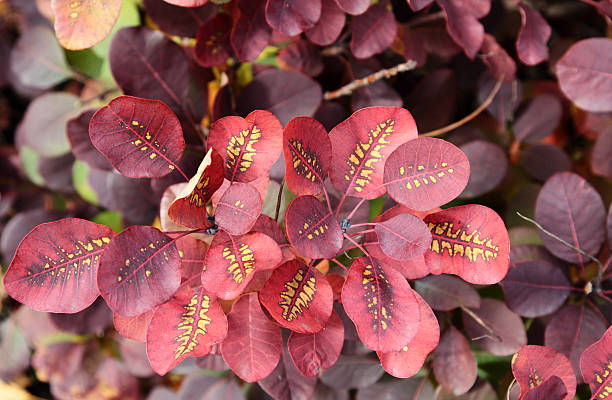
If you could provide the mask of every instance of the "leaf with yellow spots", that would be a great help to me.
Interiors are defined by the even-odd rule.
[[[185,148],[185,143],[180,122],[175,114],[171,111],[169,107],[160,101],[127,96],[119,96],[97,111],[92,118],[89,127],[89,133],[93,144],[113,165],[122,175],[132,178],[158,178],[180,169],[178,165]]]
[[[193,229],[206,228],[211,225],[206,210],[207,203],[211,198],[214,192],[221,187],[224,177],[223,161],[220,155],[211,147],[199,167],[196,173],[189,181],[187,185],[177,196],[168,209],[168,215],[171,220],[180,225]]]
[[[339,223],[330,210],[321,203],[316,197],[308,195],[295,198],[288,206],[285,216],[286,232],[289,241],[302,256],[313,259],[322,258],[332,258],[336,256],[342,247],[343,239],[343,234]]]
[[[540,385],[528,390],[524,395],[521,400],[563,400],[567,398],[567,389],[562,380],[556,376],[552,376]]]
[[[261,196],[255,187],[251,184],[245,183],[233,182],[225,192],[217,204],[215,211],[215,220],[219,227],[231,235],[243,235],[250,231],[261,214],[263,206]]]
[[[320,272],[313,267],[309,267],[301,261],[292,260],[275,269],[271,276],[259,293],[261,303],[275,320],[282,326],[295,332],[306,333],[315,333],[323,329],[331,314],[333,303],[333,292],[330,284]]]
[[[261,232],[252,232],[243,236],[227,236],[227,241],[213,242],[206,256],[204,264],[205,268],[201,275],[202,284],[208,292],[225,300],[232,300],[241,294],[252,279],[255,272],[274,268],[281,262],[282,254],[279,246],[273,239]]]
[[[432,235],[431,247],[424,253],[425,262],[429,268],[431,273],[438,275],[444,273],[457,275],[466,281],[475,284],[493,284],[502,280],[508,271],[509,263],[509,237],[503,221],[499,215],[491,209],[481,205],[472,204],[463,206],[454,207],[426,216],[424,221],[428,226]]]
[[[416,335],[398,351],[392,352],[376,352],[385,371],[391,375],[398,378],[407,378],[413,376],[421,369],[428,354],[435,349],[438,344],[440,335],[440,328],[437,319],[435,315],[425,300],[417,294],[415,294],[419,307],[421,319]]]
[[[193,287],[186,283],[177,292],[171,299],[157,308],[148,327],[146,341],[147,355],[153,370],[159,374],[163,375],[187,357],[199,357],[210,353],[212,344],[221,342],[227,334],[227,319],[221,307],[216,298],[205,291],[201,286]]]
[[[283,132],[283,150],[285,161],[285,168],[286,174],[285,179],[287,186],[295,195],[317,195],[321,192],[331,164],[332,153],[330,140],[327,132],[321,123],[311,117],[297,117],[289,121]]]
[[[580,368],[584,382],[589,384],[593,398],[596,399],[612,399],[612,327],[609,327],[600,339],[585,349],[580,358]],[[604,397],[600,396],[604,393]]]
[[[109,244],[100,261],[100,268],[98,272],[98,283],[102,296],[113,311],[123,316],[137,316],[168,300],[179,288],[181,277],[181,259],[175,241],[157,229],[149,226],[140,226],[136,225],[126,229],[117,235]]]
[[[18,301],[38,311],[62,313],[76,313],[90,306],[100,294],[96,280],[101,256],[115,234],[109,227],[77,218],[68,218],[57,221],[41,224],[31,230],[19,244],[12,261],[4,277],[4,285],[9,295]]]
[[[277,118],[270,111],[257,110],[248,114],[246,118],[231,116],[222,118],[213,123],[208,138],[208,144],[216,149],[225,160],[225,178],[230,181],[245,182],[250,182],[268,173],[270,168],[278,158],[282,149],[282,126]]]
[[[181,260],[181,274],[183,282],[192,278],[196,275],[200,275],[203,269],[204,264],[204,260],[209,248],[208,244],[193,235],[187,235],[177,240],[177,246]]]
[[[197,62],[204,67],[211,67],[224,64],[227,59],[233,55],[233,51],[230,40],[230,35],[232,28],[232,19],[226,14],[219,13],[209,21],[200,25],[196,37],[196,43],[194,49],[194,54]]]
[[[573,399],[576,389],[576,377],[573,369],[567,357],[553,349],[548,347],[533,345],[528,345],[521,348],[518,352],[514,354],[512,361],[512,372],[521,389],[521,397],[530,391],[529,390],[537,387],[543,384],[551,377],[556,376],[560,378],[565,386],[567,394],[562,400],[568,400]]]
[[[386,158],[397,148],[404,143],[417,137],[417,127],[411,114],[405,109],[398,107],[369,107],[358,111],[332,129],[329,135],[332,146],[332,167],[329,174],[331,182],[336,189],[350,196],[372,199],[385,195],[386,190],[383,184],[383,175]]]
[[[375,351],[386,352],[398,351],[416,335],[422,319],[416,294],[402,275],[392,268],[384,268],[368,257],[360,257],[352,263],[342,289],[341,300],[347,314],[356,326],[358,335],[362,342],[369,348]]]
[[[390,196],[399,203],[409,208],[419,211],[427,211],[445,204],[461,194],[468,182],[470,174],[469,160],[461,150],[449,142],[435,138],[421,137],[400,146],[388,157],[384,169],[384,184]]]
[[[122,0],[52,0],[51,5],[55,19],[54,26],[57,38],[62,46],[71,50],[80,50],[88,48],[100,42],[109,34],[119,15],[121,8]]]

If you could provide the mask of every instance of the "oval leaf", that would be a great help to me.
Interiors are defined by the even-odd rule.
[[[422,367],[428,354],[435,349],[438,344],[440,335],[440,328],[436,316],[424,299],[416,295],[420,310],[421,320],[416,335],[405,345],[399,351],[386,353],[376,352],[385,371],[391,375],[400,378],[407,378],[417,373]]]
[[[390,46],[394,39],[397,31],[397,23],[393,14],[387,7],[386,3],[379,3],[370,6],[366,12],[353,18],[350,25],[351,31],[351,41],[350,45],[351,51],[356,58],[361,59],[370,57],[385,50]]]
[[[386,190],[382,185],[385,162],[388,156],[400,145],[417,137],[417,129],[413,118],[407,110],[397,107],[370,107],[358,111],[332,129],[330,135],[333,156],[332,161],[333,167],[330,172],[330,179],[336,189],[348,195],[368,199],[372,199],[382,196]]]
[[[291,201],[287,209],[285,216],[286,232],[289,241],[302,256],[313,259],[322,258],[331,258],[335,257],[342,247],[343,239],[342,229],[330,210],[325,207],[318,199],[313,196],[300,196]]]
[[[112,28],[119,16],[122,4],[122,0],[52,0],[51,5],[55,19],[54,26],[57,38],[62,46],[71,50],[79,50],[88,48],[100,42],[110,33]]]
[[[364,13],[368,8],[370,4],[370,0],[334,0],[341,9],[347,13],[354,15],[358,15]]]
[[[122,336],[126,338],[141,342],[146,342],[146,335],[149,324],[156,309],[152,309],[142,314],[132,317],[126,317],[116,313],[113,313],[113,324],[116,331]]]
[[[376,223],[374,230],[377,234],[380,245],[384,253],[390,257],[399,260],[412,259],[422,254],[430,246],[432,236],[426,224],[418,218],[412,215],[404,213],[396,216],[384,222]]]
[[[321,368],[327,369],[333,366],[339,358],[344,340],[344,327],[340,318],[336,312],[332,311],[330,318],[326,323],[323,329],[316,333],[307,334],[305,333],[292,332],[288,340],[287,346],[292,360],[300,372],[305,376],[310,377],[314,377],[318,375]]]
[[[261,303],[275,320],[282,326],[295,332],[304,333],[315,333],[321,331],[332,313],[333,297],[331,286],[325,277],[317,270],[297,260],[292,260],[276,268],[259,293]]]
[[[132,226],[118,234],[109,244],[100,261],[100,269],[98,273],[98,283],[102,296],[113,311],[123,316],[135,316],[141,314],[166,301],[176,292],[179,287],[181,277],[180,273],[181,261],[179,253],[175,243],[172,239],[155,228],[147,226]]]
[[[414,292],[399,272],[389,268],[385,270],[379,265],[366,257],[359,257],[351,266],[342,289],[341,299],[346,313],[356,326],[359,337],[366,346],[375,351],[390,352],[399,350],[416,335],[421,319],[419,305]]]
[[[428,225],[433,237],[430,249],[424,253],[425,261],[433,274],[448,273],[458,275],[466,281],[475,284],[494,284],[503,279],[507,272],[509,265],[509,238],[503,221],[496,212],[487,207],[475,204],[453,207],[427,216],[424,220]]]
[[[179,120],[165,104],[156,100],[149,100],[128,96],[120,96],[110,101],[108,105],[98,110],[91,119],[89,130],[91,140],[94,145],[113,165],[122,175],[132,178],[141,178],[162,177],[179,168],[178,164],[185,148],[185,144]]]
[[[603,202],[599,194],[585,179],[571,172],[560,172],[548,179],[538,194],[535,209],[535,219],[547,230],[555,234],[571,244],[589,254],[596,255],[605,239],[605,222],[606,214]],[[558,257],[570,262],[584,264],[590,261],[584,256],[541,231],[538,232],[543,243],[549,251]]]
[[[549,52],[546,44],[551,34],[551,27],[538,11],[534,9],[522,2],[518,2],[518,7],[521,17],[521,27],[519,31],[516,43],[517,54],[520,60],[524,63],[531,66],[538,64],[543,61],[547,60],[549,56]]]
[[[579,107],[589,112],[607,112],[612,111],[612,39],[604,38],[590,38],[576,43],[570,47],[556,65],[556,72],[561,90],[571,100]]]
[[[612,382],[612,327],[609,327],[600,339],[585,349],[580,356],[580,368],[584,382],[589,384],[593,398],[597,399],[601,398],[601,394],[606,394]]]
[[[205,67],[212,67],[222,64],[232,55],[233,51],[230,40],[230,36],[232,28],[232,20],[227,14],[219,14],[209,21],[200,25],[197,33],[194,51],[195,57],[199,64]]]
[[[384,168],[384,183],[390,196],[395,200],[405,206],[418,211],[426,211],[445,204],[459,195],[467,185],[470,174],[470,168],[468,160],[464,153],[458,148],[450,143],[440,139],[423,137],[408,142],[398,147],[388,158]]]
[[[227,334],[227,319],[219,303],[202,288],[183,285],[175,295],[167,302],[157,308],[148,327],[146,342],[148,358],[154,371],[162,375],[188,357],[198,357],[210,353],[212,344],[222,341]]]
[[[318,195],[323,189],[324,182],[330,167],[332,154],[331,143],[327,132],[322,124],[310,117],[296,117],[289,122],[283,132],[283,150],[285,161],[285,168],[286,174],[285,179],[287,186],[295,195]]]
[[[281,151],[282,145],[282,126],[276,117],[268,111],[257,110],[252,112],[245,118],[233,116],[225,117],[215,122],[211,128],[208,139],[208,144],[214,147],[225,160],[225,176],[229,181],[250,182],[266,174],[269,169],[277,159]]]
[[[20,243],[4,277],[4,286],[11,297],[38,311],[61,313],[76,313],[86,308],[93,303],[100,293],[96,279],[102,253],[114,236],[114,232],[108,227],[77,218],[70,218],[58,221],[40,224],[29,232]]]
[[[499,146],[491,142],[483,140],[474,140],[460,147],[461,151],[466,155],[470,166],[470,171],[468,183],[462,192],[461,197],[473,198],[489,192],[498,186],[505,177],[508,167],[508,160],[506,155],[506,151]]]
[[[283,346],[283,353],[280,361],[270,375],[266,377],[258,382],[259,386],[267,393],[275,399],[309,399],[313,398],[314,393],[317,382],[317,377],[307,377],[300,373],[294,364],[289,354],[286,346]]]
[[[281,329],[265,315],[258,301],[257,294],[252,293],[242,297],[233,305],[232,310],[228,315],[228,333],[226,339],[222,342],[221,349],[223,359],[240,378],[248,382],[255,382],[267,376],[273,371],[280,359],[282,344]]]
[[[255,60],[268,44],[272,34],[272,29],[268,24],[265,18],[265,0],[252,1],[256,6],[252,15],[241,11],[237,11],[239,17],[234,17],[234,23],[232,27],[230,38],[231,44],[236,54],[240,61],[246,62]]]
[[[310,29],[305,32],[306,35],[311,42],[322,46],[326,46],[332,44],[338,38],[344,27],[346,20],[346,15],[338,6],[334,0],[322,0],[322,5],[321,16],[316,24]],[[366,0],[366,4],[369,4],[369,0]]]
[[[294,36],[299,34],[308,29],[313,27],[320,17],[322,8],[321,0],[302,1],[298,0],[268,0],[266,6],[266,19],[271,27],[289,36]]]
[[[460,279],[449,275],[441,275],[437,276],[433,275],[414,281],[414,289],[423,297],[429,306],[438,311],[449,311],[460,307],[479,308],[481,300],[479,294],[472,286]]]
[[[522,399],[525,400],[562,400],[567,398],[567,389],[564,384],[562,380],[556,376],[552,376],[541,384],[527,391]]]
[[[263,207],[261,196],[255,187],[250,184],[235,182],[230,185],[217,204],[215,212],[215,220],[219,227],[227,232],[231,235],[240,235],[245,234],[250,231],[260,215]]]
[[[477,366],[476,361],[471,351],[469,342],[455,327],[451,325],[441,338],[439,345],[434,352],[433,367],[434,374],[440,385],[450,392],[457,396],[467,392],[472,387],[476,380],[477,376]]]
[[[282,254],[280,248],[272,238],[260,232],[253,232],[246,235],[237,237],[229,236],[227,241],[217,244],[213,243],[206,256],[205,267],[201,275],[202,283],[205,289],[212,294],[226,300],[234,299],[241,294],[253,277],[255,271],[272,269],[278,265],[282,258]]]

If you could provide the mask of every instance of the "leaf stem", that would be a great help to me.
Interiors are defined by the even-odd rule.
[[[366,256],[370,257],[369,253],[358,243],[348,235],[345,232],[344,237],[363,252]]]
[[[476,314],[472,310],[462,305],[459,307],[467,314],[471,317],[490,334],[475,338],[471,340],[476,340],[480,338],[486,337],[490,335],[491,338],[499,342],[502,342],[502,338],[485,322]]]
[[[334,262],[341,267],[346,271],[348,271],[348,268],[341,263],[335,258],[331,258],[328,260],[330,260]]]

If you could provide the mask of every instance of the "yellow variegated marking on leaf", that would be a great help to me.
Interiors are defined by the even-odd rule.
[[[321,218],[316,211],[312,211],[307,217],[308,221],[303,223],[303,229],[299,229],[298,232],[299,235],[306,235],[307,239],[311,240],[316,237],[323,235],[325,231],[329,229],[328,224],[324,222],[328,216]],[[312,224],[314,220],[314,224],[312,227],[311,227],[309,220]],[[317,221],[319,224],[317,225]]]
[[[239,255],[234,254],[230,247],[226,247],[223,249],[222,256],[228,263],[227,271],[231,274],[232,279],[239,284],[255,270],[255,261],[254,254],[247,244],[243,243],[238,248]],[[243,264],[241,269],[240,262]]]
[[[175,360],[194,350],[199,343],[198,338],[199,335],[206,335],[207,331],[207,326],[211,324],[211,319],[207,314],[210,308],[210,299],[207,295],[203,295],[199,305],[199,313],[198,310],[198,299],[199,295],[196,294],[191,297],[189,304],[183,306],[185,311],[181,316],[181,320],[176,329],[181,333],[174,339],[178,345],[175,350]]]
[[[392,317],[390,308],[394,307],[392,301],[385,306],[381,306],[378,296],[379,294],[377,289],[378,285],[382,282],[388,285],[389,283],[384,273],[380,267],[374,267],[370,264],[366,264],[362,273],[362,287],[364,291],[365,300],[367,305],[368,313],[372,315],[372,330],[377,332],[379,324],[383,331],[387,329]],[[375,274],[378,278],[378,282],[376,281]]]
[[[209,197],[209,184],[210,178],[204,174],[205,169],[212,163],[212,146],[208,151],[202,162],[200,164],[196,173],[189,181],[186,187],[178,194],[176,199],[187,199],[190,204],[198,208],[201,208],[205,206],[205,200]],[[172,170],[175,167],[170,166]]]
[[[317,181],[317,176],[320,178],[322,174],[322,168],[320,162],[319,157],[304,147],[302,141],[295,139],[289,139],[289,147],[291,154],[293,168],[297,174],[313,182]]]
[[[438,179],[444,177],[447,173],[451,174],[455,171],[451,168],[447,168],[446,170],[439,170],[439,163],[435,163],[429,166],[429,172],[423,172],[427,168],[423,165],[416,165],[416,171],[413,165],[400,166],[398,170],[400,178],[406,176],[405,185],[405,189],[411,190],[414,188],[418,188],[421,186],[421,182],[426,185],[431,183],[434,184],[438,183]],[[449,164],[443,161],[441,164],[442,168],[446,168]]]
[[[378,123],[375,128],[370,130],[368,134],[368,141],[365,143],[358,142],[355,149],[350,155],[347,164],[349,169],[344,178],[348,181],[354,181],[355,185],[354,191],[358,192],[362,192],[363,188],[370,182],[372,173],[374,172],[375,164],[383,159],[382,150],[390,143],[387,139],[394,131],[394,126],[395,122],[392,118],[385,121]]]
[[[301,284],[304,279],[305,270],[299,268],[292,280],[285,282],[285,290],[280,293],[281,300],[279,304],[283,310],[282,317],[289,322],[303,315],[304,309],[308,309],[310,304],[313,300],[316,290],[316,281],[314,275]]]
[[[529,387],[532,388],[538,386],[543,383],[543,381],[541,377],[540,377],[535,369],[536,368],[531,368],[531,370],[529,376]]]
[[[430,246],[430,250],[438,254],[443,255],[446,250],[451,257],[457,256],[466,258],[471,262],[477,262],[479,257],[484,261],[488,262],[495,259],[498,255],[499,248],[495,245],[490,237],[480,238],[481,231],[473,230],[468,234],[469,225],[466,227],[461,226],[454,230],[454,224],[451,222],[430,223],[427,225],[434,236]]]
[[[603,384],[609,377],[612,371],[612,361],[610,361],[606,364],[604,364],[602,370],[594,374],[596,380],[598,384]],[[606,385],[605,387],[601,387],[597,390],[602,392],[598,394],[598,398],[604,399],[611,395],[612,395],[612,385]]]
[[[255,125],[249,130],[248,129],[240,131],[237,135],[231,137],[226,148],[227,153],[226,164],[227,168],[232,171],[236,170],[240,172],[246,172],[252,165],[254,157],[258,151],[253,147],[261,138],[261,130]]]

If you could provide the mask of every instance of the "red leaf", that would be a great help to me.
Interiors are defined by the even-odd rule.
[[[266,174],[269,169],[279,156],[282,148],[282,126],[276,117],[268,111],[257,110],[249,114],[245,119],[234,116],[225,117],[215,122],[211,128],[208,139],[209,145],[214,147],[225,160],[225,176],[229,181],[250,182]]]
[[[156,309],[152,309],[144,313],[133,317],[126,317],[116,313],[113,313],[113,323],[115,328],[120,335],[126,338],[145,343],[148,326]]]
[[[506,82],[511,82],[515,79],[516,69],[516,65],[513,59],[508,54],[503,47],[499,45],[493,36],[485,33],[483,42],[480,50],[483,54],[482,59],[485,64],[488,68],[491,75],[497,80],[503,80]]]
[[[304,33],[311,42],[323,46],[331,45],[339,36],[346,22],[346,15],[338,6],[335,0],[322,0],[322,6],[321,15],[317,23],[311,28]],[[365,0],[366,6],[369,5],[369,1]]]
[[[457,44],[462,47],[465,53],[470,59],[474,58],[481,47],[484,39],[484,26],[476,19],[482,16],[475,15],[469,4],[469,1],[437,0],[438,5],[443,9],[446,20],[446,27],[450,35]]]
[[[180,284],[180,272],[181,260],[175,242],[169,237],[153,227],[136,225],[126,229],[113,238],[102,255],[98,275],[98,283],[102,296],[113,311],[123,316],[135,316],[141,314],[166,301],[176,292]]]
[[[427,226],[418,218],[409,214],[400,214],[384,222],[376,223],[374,229],[378,237],[381,248],[385,254],[392,258],[399,260],[412,259],[424,253],[431,243],[431,234]]]
[[[317,377],[307,377],[301,374],[294,364],[290,356],[286,346],[283,346],[283,352],[281,360],[271,374],[258,382],[262,389],[276,400],[309,399],[313,398],[314,393],[317,382]]]
[[[330,133],[330,138],[332,145],[332,163],[333,167],[330,172],[330,179],[336,189],[348,195],[368,199],[372,199],[382,196],[386,190],[382,185],[385,161],[389,155],[402,144],[417,137],[417,130],[414,120],[407,110],[397,107],[370,107],[358,111],[332,129]]]
[[[612,327],[609,327],[600,339],[585,349],[580,358],[580,368],[584,382],[589,384],[593,398],[597,399],[602,397],[600,395],[608,392],[608,388],[612,382]]]
[[[100,42],[110,33],[112,28],[119,17],[122,1],[120,0],[107,0],[103,1],[87,0],[83,0],[76,2],[69,0],[52,0],[51,5],[55,19],[54,26],[57,38],[62,46],[71,50],[80,50],[88,48]]]
[[[239,377],[248,382],[255,382],[269,375],[274,369],[279,361],[281,355],[282,341],[281,332],[278,326],[265,315],[258,301],[257,294],[251,293],[240,298],[233,306],[232,310],[228,315],[228,333],[226,339],[222,342],[221,349],[224,360]]]
[[[110,101],[108,105],[98,110],[92,118],[89,127],[90,138],[97,149],[106,156],[116,169],[123,175],[130,178],[149,177],[161,177],[175,170],[185,148],[181,125],[178,119],[170,109],[162,102],[155,100],[149,100],[128,96],[120,96]]]
[[[340,318],[336,312],[332,311],[331,315],[323,329],[316,333],[306,334],[304,333],[292,332],[288,340],[287,346],[292,359],[299,371],[305,376],[310,377],[314,377],[318,375],[321,368],[327,369],[334,365],[340,356],[344,340],[344,327]]]
[[[529,143],[536,143],[550,134],[554,131],[561,121],[563,110],[561,102],[557,96],[546,94],[541,94],[530,100],[527,106],[521,113],[516,120],[513,125],[514,134],[517,140]]]
[[[465,188],[461,194],[461,197],[476,197],[486,193],[497,187],[502,181],[506,175],[508,167],[508,160],[505,149],[489,141],[481,140],[474,140],[460,147],[461,151],[465,154],[468,159],[470,167],[470,174],[468,182]]]
[[[514,353],[523,346],[527,344],[527,339],[525,330],[522,320],[519,315],[507,308],[503,301],[486,298],[482,300],[479,308],[472,311],[498,335],[501,340],[495,338],[491,338],[488,330],[487,330],[471,316],[464,312],[462,315],[464,328],[469,337],[474,338],[480,338],[474,342],[480,347],[492,354],[500,356],[510,355]]]
[[[271,27],[289,36],[295,36],[312,27],[320,18],[322,9],[321,0],[302,1],[298,0],[267,0],[266,11],[266,19]]]
[[[256,188],[250,184],[245,183],[233,182],[225,192],[217,204],[215,212],[215,220],[219,227],[227,232],[231,235],[243,235],[250,231],[262,211],[262,200]]]
[[[207,0],[163,0],[167,3],[182,7],[198,7],[203,5],[207,3],[209,1]]]
[[[421,320],[416,335],[404,346],[399,351],[393,352],[376,352],[385,371],[391,375],[398,378],[407,378],[415,374],[421,369],[428,354],[435,349],[438,344],[440,335],[440,330],[438,322],[435,315],[424,299],[416,295],[420,310]]]
[[[213,67],[224,63],[232,55],[233,51],[230,39],[232,28],[232,20],[227,14],[219,14],[206,23],[200,25],[196,37],[196,43],[194,48],[194,52],[196,60],[199,64],[205,67]]]
[[[252,228],[253,231],[260,232],[264,233],[276,241],[280,245],[287,243],[285,237],[283,230],[276,220],[264,214],[261,214]]]
[[[351,51],[357,59],[362,59],[370,57],[387,49],[393,41],[397,32],[397,24],[393,14],[387,7],[385,3],[380,3],[370,6],[366,12],[353,18],[350,25],[351,31],[351,41],[350,45]]]
[[[210,353],[212,344],[222,341],[227,334],[227,320],[219,303],[202,288],[183,285],[175,295],[167,302],[157,308],[148,327],[146,341],[148,357],[152,367],[157,374],[163,375],[187,357],[198,357]]]
[[[367,257],[361,257],[354,261],[350,268],[342,290],[342,303],[347,314],[356,326],[359,337],[366,346],[375,351],[388,352],[399,350],[416,335],[421,319],[418,302],[415,294],[401,274],[393,269],[384,269]]]
[[[98,284],[96,281],[101,255],[115,233],[108,227],[77,218],[70,218],[41,224],[30,231],[20,243],[4,277],[4,286],[9,295],[18,301],[38,311],[62,313],[75,313],[84,309],[93,303],[99,294]]]
[[[295,332],[306,333],[316,333],[323,329],[331,314],[333,303],[333,295],[331,287],[324,275],[314,268],[309,267],[301,261],[294,260],[286,263],[275,269],[259,293],[261,303],[275,320],[282,326]]]
[[[548,179],[538,195],[535,208],[535,218],[544,228],[585,252],[589,254],[597,254],[605,238],[605,223],[606,213],[603,202],[599,194],[586,180],[572,172],[560,172]],[[538,230],[539,235],[547,249],[556,256],[570,262],[584,264],[590,261],[577,252],[567,247],[557,240]]]
[[[564,384],[560,377],[552,376],[543,383],[533,388],[528,390],[522,398],[522,400],[562,400],[566,398],[567,394],[567,389]]]
[[[228,240],[217,244],[213,242],[206,256],[204,269],[201,276],[203,286],[209,292],[225,300],[232,300],[241,294],[251,280],[255,271],[273,269],[281,261],[282,255],[279,246],[268,236],[259,232],[253,232],[246,235],[237,237],[229,236]]]
[[[384,170],[384,183],[390,196],[395,200],[405,206],[418,211],[426,211],[440,206],[452,200],[462,192],[468,182],[470,169],[469,163],[466,156],[461,150],[450,143],[440,139],[422,137],[408,142],[400,146],[388,157]]]
[[[240,61],[246,62],[255,60],[261,52],[269,43],[272,31],[265,18],[265,8],[266,0],[253,1],[255,10],[252,14],[248,14],[236,8],[236,14],[230,36],[231,44],[236,54]]]
[[[612,40],[607,38],[590,38],[578,42],[571,46],[556,65],[556,72],[562,92],[579,107],[587,111],[596,112],[607,112],[612,111]]]
[[[500,282],[504,291],[506,302],[510,308],[522,316],[532,318],[549,314],[561,307],[571,292],[572,287],[560,267],[544,260],[533,260],[514,264],[504,279]]]
[[[181,258],[181,276],[183,281],[191,279],[196,275],[200,276],[203,269],[205,257],[210,246],[205,242],[191,235],[187,235],[177,240],[176,244],[179,251],[179,255]]]
[[[343,239],[343,235],[341,227],[329,209],[327,209],[315,196],[299,196],[290,203],[287,209],[285,216],[286,233],[289,241],[302,256],[313,259],[322,258],[330,258],[335,257],[342,247]]]
[[[573,399],[576,387],[576,376],[567,358],[562,354],[553,349],[543,346],[529,345],[521,348],[514,356],[512,360],[512,372],[521,389],[522,394],[526,393],[531,389],[541,385],[551,377],[556,376],[562,380],[567,390],[567,395],[563,398],[568,400]]]
[[[549,52],[546,44],[550,37],[551,33],[551,27],[538,11],[534,9],[525,3],[519,2],[518,7],[521,17],[521,27],[518,34],[516,44],[517,54],[520,60],[527,65],[536,65],[543,61],[547,60],[549,56]]]
[[[477,376],[477,365],[467,340],[452,324],[442,336],[438,346],[434,351],[433,368],[434,374],[440,385],[450,392],[457,396],[467,392],[472,387],[476,380]]]
[[[168,209],[168,216],[177,224],[193,229],[206,228],[211,225],[206,211],[206,204],[216,190],[220,188],[223,181],[224,171],[223,160],[212,146],[202,161],[196,173],[189,181],[187,185],[177,196]]]
[[[556,313],[553,316],[549,323],[546,327],[544,341],[545,345],[558,351],[568,357],[578,377],[579,384],[581,383],[580,370],[580,357],[583,351],[602,336],[608,327],[608,323],[599,312],[583,304],[579,306],[568,304]]]
[[[332,153],[330,140],[327,132],[321,123],[310,117],[296,117],[289,122],[283,132],[283,150],[285,161],[285,178],[287,186],[295,195],[318,195],[323,189],[324,181],[330,168]]]
[[[450,311],[456,308],[462,307],[479,308],[481,303],[480,297],[477,291],[470,285],[458,278],[447,275],[441,275],[437,276],[433,275],[418,280],[414,282],[414,288],[425,300],[429,306],[438,311]]]

